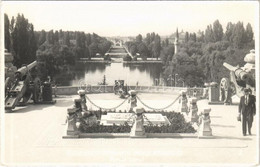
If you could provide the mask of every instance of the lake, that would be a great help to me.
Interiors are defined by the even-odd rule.
[[[115,63],[105,64],[106,63],[85,62],[77,62],[73,71],[72,77],[62,77],[58,79],[59,84],[63,86],[77,86],[83,83],[87,85],[97,85],[102,82],[105,74],[106,82],[109,85],[114,85],[114,80],[125,80],[126,85],[136,85],[136,84],[144,86],[152,86],[158,84],[158,80],[162,71],[162,64],[158,63],[134,64]]]

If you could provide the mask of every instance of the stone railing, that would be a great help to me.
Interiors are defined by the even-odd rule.
[[[187,91],[188,96],[202,96],[203,92],[203,88],[195,88],[179,87],[175,87],[157,86],[128,86],[128,90],[135,90],[141,93],[153,93],[172,94],[179,94],[179,92],[183,90],[186,91]],[[98,85],[94,86],[81,87],[77,86],[64,86],[56,87],[58,88],[53,87],[53,94],[60,95],[77,95],[77,91],[80,89],[84,89],[85,90],[89,93],[87,94],[106,93],[114,93],[114,86],[112,85]]]

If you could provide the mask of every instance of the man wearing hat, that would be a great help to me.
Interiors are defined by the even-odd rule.
[[[255,101],[255,96],[250,94],[249,95],[249,90],[250,89],[246,88],[244,90],[244,97],[243,95],[240,99],[239,110],[239,114],[242,115],[242,131],[244,136],[246,136],[247,130],[248,127],[248,132],[250,136],[251,134],[251,129],[253,120],[253,116],[254,116],[256,112]]]

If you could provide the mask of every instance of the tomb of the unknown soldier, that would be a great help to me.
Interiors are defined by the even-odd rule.
[[[167,1],[135,2],[76,2],[60,2],[41,4],[37,2],[33,5],[26,1],[24,6],[19,2],[12,3],[3,1],[4,39],[2,51],[4,68],[1,73],[4,83],[1,89],[2,97],[0,121],[1,144],[0,149],[1,160],[0,166],[112,166],[123,165],[138,166],[259,166],[259,53],[257,43],[256,21],[252,21],[259,8],[254,2],[235,2],[211,3],[205,2],[204,6],[199,8],[193,3]],[[12,16],[19,11],[23,13]],[[35,9],[32,13],[27,10]]]

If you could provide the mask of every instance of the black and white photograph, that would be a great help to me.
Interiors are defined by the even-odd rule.
[[[169,166],[259,166],[259,1],[53,1],[15,1],[1,0],[0,5],[1,22],[0,33],[1,40],[0,47],[1,108],[0,119],[0,166]]]

